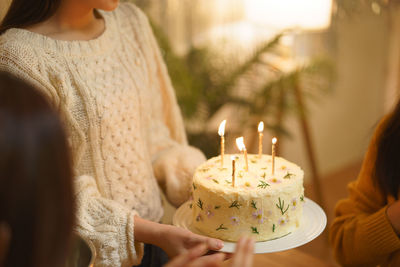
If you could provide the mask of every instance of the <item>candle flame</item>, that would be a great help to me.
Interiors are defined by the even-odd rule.
[[[246,150],[246,148],[244,144],[244,140],[243,137],[238,137],[240,138],[236,138],[236,143],[239,150],[242,151]]]
[[[261,121],[258,126],[258,132],[261,132],[259,133],[263,132],[264,128],[264,123]]]
[[[223,120],[220,124],[219,126],[218,133],[221,137],[224,136],[225,130],[225,128],[226,120]]]
[[[277,142],[277,138],[275,137],[273,138],[272,139],[272,144],[276,144]]]

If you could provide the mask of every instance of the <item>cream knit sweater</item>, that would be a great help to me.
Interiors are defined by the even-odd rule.
[[[163,211],[157,182],[161,185],[170,201],[175,205],[179,205],[188,198],[192,175],[196,166],[205,160],[200,150],[188,146],[180,113],[169,77],[147,19],[135,5],[123,3],[114,12],[100,12],[105,21],[106,29],[100,37],[89,41],[60,41],[22,29],[11,29],[0,36],[0,70],[5,70],[29,82],[46,94],[62,116],[68,133],[73,155],[74,169],[76,174],[77,230],[80,234],[92,240],[97,250],[96,266],[131,266],[140,262],[143,253],[142,245],[134,241],[134,215],[157,222],[162,217]]]

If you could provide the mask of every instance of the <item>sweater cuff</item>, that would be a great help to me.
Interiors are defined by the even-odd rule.
[[[375,251],[379,255],[386,255],[391,253],[396,250],[400,249],[400,240],[393,228],[386,214],[387,206],[385,206],[378,211],[367,218],[364,224],[360,224],[364,226],[364,232],[366,236],[366,240],[370,240],[370,245]]]
[[[135,227],[134,221],[134,217],[136,214],[135,212],[131,212],[128,216],[126,227],[127,227],[127,247],[129,255],[129,257],[132,263],[133,261],[135,266],[141,263],[144,253],[144,244],[140,242],[135,241],[134,236],[134,225]]]

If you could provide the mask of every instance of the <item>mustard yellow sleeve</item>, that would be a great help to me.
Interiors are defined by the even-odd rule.
[[[373,179],[373,173],[376,155],[376,143],[377,137],[381,130],[383,123],[380,123],[372,139],[364,159],[360,173],[356,181],[351,182],[348,186],[349,192],[349,197],[338,202],[335,211],[335,218],[330,229],[330,239],[336,260],[344,266],[375,266],[380,263],[386,261],[392,253],[400,248],[400,242],[399,238],[393,229],[390,222],[387,217],[386,212],[388,204],[387,198],[379,188],[377,184]]]

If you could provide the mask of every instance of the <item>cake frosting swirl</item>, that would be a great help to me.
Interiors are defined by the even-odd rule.
[[[193,200],[191,206],[193,213],[193,225],[205,235],[228,241],[236,241],[243,235],[252,235],[256,241],[263,241],[281,237],[295,230],[301,223],[304,198],[303,176],[305,172],[298,166],[280,157],[275,157],[275,172],[272,176],[271,155],[248,155],[248,171],[245,171],[245,164],[243,155],[233,155],[238,158],[235,168],[235,187],[232,186],[232,166],[231,155],[225,155],[223,165],[221,165],[221,156],[215,157],[210,159],[198,167],[193,177]]]

